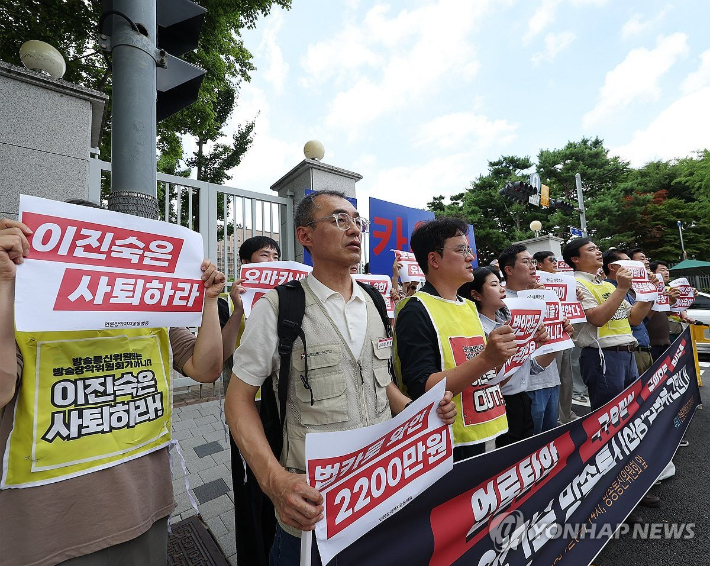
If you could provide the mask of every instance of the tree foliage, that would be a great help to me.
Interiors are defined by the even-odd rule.
[[[539,151],[536,166],[529,157],[504,156],[489,163],[489,171],[472,182],[468,191],[452,196],[447,204],[443,196],[434,197],[428,207],[438,215],[461,215],[474,225],[479,256],[482,262],[491,261],[506,245],[534,236],[529,227],[530,220],[540,220],[543,225],[542,233],[555,235],[568,241],[570,226],[579,226],[579,215],[577,211],[566,213],[513,202],[499,195],[499,191],[507,181],[526,180],[534,165],[544,184],[550,186],[550,197],[565,200],[577,206],[575,173],[581,174],[589,235],[604,249],[614,246],[620,248],[640,247],[651,257],[677,263],[681,255],[677,221],[683,221],[685,248],[689,256],[710,261],[710,151],[704,150],[691,157],[677,160],[651,162],[636,170],[617,156],[610,156],[601,139],[582,138],[579,142],[569,142],[561,149]]]

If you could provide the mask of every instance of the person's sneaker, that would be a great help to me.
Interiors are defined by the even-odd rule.
[[[578,394],[573,396],[573,400],[582,403],[584,403],[588,401],[588,398],[584,395],[582,394]]]
[[[680,448],[681,447],[685,447],[689,446],[689,441],[684,439],[679,443]]]
[[[656,508],[660,507],[660,497],[649,493],[643,497],[639,503],[639,505],[646,507],[652,508]]]
[[[634,512],[631,512],[624,521],[624,523],[628,525],[641,524],[645,523],[644,519],[639,515]]]

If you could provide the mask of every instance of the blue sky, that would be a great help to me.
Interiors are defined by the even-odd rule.
[[[324,162],[363,174],[357,188],[360,202],[371,196],[422,208],[435,195],[465,191],[470,181],[487,172],[487,161],[505,155],[536,156],[540,149],[563,147],[568,140],[599,136],[613,153],[638,166],[650,160],[683,157],[710,144],[710,42],[707,31],[710,20],[710,2],[703,0],[667,2],[652,0],[460,0],[392,2],[294,0],[291,11],[278,9],[242,35],[257,67],[251,83],[242,84],[238,108],[230,122],[230,128],[257,115],[255,141],[228,185],[267,193],[270,185],[303,159],[303,144],[313,138],[325,144]]]

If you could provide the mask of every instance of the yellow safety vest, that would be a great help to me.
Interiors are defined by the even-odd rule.
[[[412,295],[422,302],[428,313],[438,337],[440,354],[443,364],[442,370],[451,369],[476,356],[485,349],[485,335],[475,305],[469,300],[457,304],[421,291]],[[507,431],[508,427],[504,400],[498,384],[490,385],[487,380],[494,375],[492,371],[473,383],[462,392],[454,397],[457,413],[453,428],[454,443],[458,446],[476,444],[492,439]],[[401,372],[401,365],[395,343],[395,371],[399,387],[405,390]],[[397,314],[410,298],[402,299],[397,308]]]
[[[23,358],[24,364],[11,433],[8,440],[0,488],[32,487],[59,481],[113,466],[156,450],[167,445],[171,437],[172,396],[170,378],[172,355],[167,329],[114,329],[116,330],[14,333]]]
[[[602,326],[597,328],[597,334],[598,338],[608,337],[615,335],[628,335],[632,336],[632,331],[625,310],[621,304],[613,316],[607,323]],[[601,283],[597,284],[581,278],[576,278],[576,280],[584,285],[584,287],[590,291],[600,305],[606,301],[607,299],[616,289],[614,285],[605,281]]]

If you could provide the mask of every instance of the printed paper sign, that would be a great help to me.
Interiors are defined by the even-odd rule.
[[[681,312],[686,310],[694,303],[695,299],[694,289],[690,284],[686,278],[679,278],[670,282],[668,286],[679,288],[680,290],[680,295],[675,303],[670,308],[671,311],[676,312]]]
[[[574,271],[572,267],[567,264],[562,257],[558,257],[557,260],[556,268],[558,272],[567,274],[571,275]]]
[[[504,302],[510,311],[510,325],[514,331],[517,348],[516,352],[505,364],[497,378],[501,379],[510,376],[522,366],[532,356],[536,349],[536,344],[533,337],[538,328],[542,324],[546,311],[545,301],[525,298],[505,298]]]
[[[385,275],[369,274],[353,274],[352,277],[354,281],[359,281],[373,286],[381,293],[385,301],[389,318],[394,318],[394,303],[392,302],[390,294],[392,289],[392,285],[391,278]]]
[[[527,290],[518,292],[518,297],[523,298],[535,299],[545,301],[546,305],[546,313],[543,321],[549,336],[549,341],[534,351],[533,357],[559,351],[569,349],[574,347],[574,343],[570,337],[564,330],[563,315],[560,301],[556,292],[551,290],[543,289],[545,290]]]
[[[336,554],[405,506],[427,488],[453,468],[453,451],[451,428],[443,423],[435,411],[446,390],[444,379],[401,413],[388,422],[350,431],[307,434],[306,439],[306,464],[309,484],[320,491],[324,499],[324,517],[316,526],[316,535],[322,563],[327,564]]]
[[[666,312],[670,311],[670,305],[669,298],[666,292],[665,284],[662,279],[658,283],[657,292],[658,290],[658,297],[652,306],[650,310],[661,312]]]
[[[246,292],[241,295],[244,309],[244,315],[248,318],[255,303],[270,290],[291,280],[300,280],[306,277],[312,270],[311,266],[292,261],[275,261],[271,262],[252,263],[242,266],[240,270],[240,278],[242,282],[242,286],[246,288]]]
[[[203,257],[202,236],[198,233],[179,226],[126,214],[29,196],[20,195],[20,220],[32,229],[29,255],[18,269],[16,292],[16,326],[19,331],[96,330],[111,328],[145,327],[200,326],[205,293],[200,268]]]
[[[425,276],[417,262],[414,253],[397,250],[390,250],[394,252],[396,261],[402,264],[402,268],[400,270],[400,279],[404,284],[412,281],[419,282],[425,281]]]
[[[612,265],[618,265],[627,269],[632,273],[632,287],[636,296],[636,301],[641,302],[655,302],[658,298],[658,289],[656,284],[648,279],[647,271],[644,262],[628,260],[619,260],[612,263]]]
[[[578,301],[576,291],[576,282],[574,278],[568,275],[547,273],[539,270],[536,274],[536,279],[543,284],[545,288],[554,291],[557,295],[561,304],[563,314],[569,322],[575,324],[577,323],[586,322],[586,316],[580,302]]]

